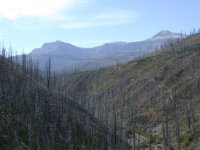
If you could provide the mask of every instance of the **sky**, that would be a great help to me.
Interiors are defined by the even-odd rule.
[[[200,25],[199,15],[200,13],[200,0],[120,0],[0,0],[0,44],[10,48],[10,45],[13,49],[18,51],[18,54],[31,52],[35,48],[41,47],[45,43],[59,40],[64,42],[73,44],[80,47],[92,47],[104,44],[105,43],[120,41],[131,42],[143,40],[151,37],[162,30],[169,30],[173,32],[179,32],[188,33],[194,29],[199,29]]]

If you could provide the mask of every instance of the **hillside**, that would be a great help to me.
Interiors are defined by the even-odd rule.
[[[143,41],[126,43],[127,42],[121,42],[107,43],[103,45],[91,48],[84,48],[78,47],[68,43],[60,42],[62,41],[57,41],[49,43],[45,43],[42,47],[34,49],[29,55],[31,56],[33,61],[35,62],[39,61],[40,69],[45,70],[46,64],[45,64],[48,59],[51,58],[52,62],[52,69],[56,71],[63,70],[64,66],[67,70],[75,66],[81,70],[89,70],[89,68],[95,68],[96,70],[96,64],[92,66],[93,62],[93,59],[97,59],[95,58],[98,57],[98,67],[102,67],[109,66],[114,64],[118,58],[118,57],[116,53],[126,52],[122,54],[127,56],[125,56],[125,58],[129,57],[129,54],[131,54],[131,57],[134,58],[139,55],[140,56],[141,56],[145,53],[146,54],[153,51],[157,48],[158,49],[160,48],[161,44],[165,43],[169,40],[175,40],[179,39],[184,38],[187,36],[179,33],[173,33],[169,31],[161,31],[161,32],[157,34],[151,38],[148,39]],[[112,55],[114,55],[113,56],[109,58],[109,64],[106,60],[105,62],[105,57],[101,57],[104,56],[109,55],[107,58]],[[143,53],[142,54],[138,53],[139,50],[144,52]],[[88,61],[90,65],[88,65],[84,61]],[[130,51],[133,52],[128,54],[128,53],[125,51]],[[125,59],[126,62],[130,60],[131,59]],[[99,66],[102,64],[107,64],[103,66]],[[84,65],[79,65],[80,63]]]
[[[128,150],[129,145],[117,135],[115,131],[107,127],[96,119],[92,114],[75,102],[75,99],[71,99],[63,93],[54,90],[58,85],[52,84],[56,82],[55,77],[52,76],[50,72],[50,63],[47,65],[49,66],[45,76],[44,76],[39,72],[38,65],[34,65],[32,61],[27,59],[24,54],[23,58],[22,65],[16,64],[17,60],[13,61],[14,57],[5,58],[5,49],[3,49],[0,56],[0,150],[30,150],[48,150],[52,149],[57,150],[66,150],[71,149],[80,150],[106,149],[115,148],[119,149],[122,147]]]
[[[116,129],[118,134],[125,139],[132,145],[133,149],[139,148],[154,149],[200,149],[200,108],[200,101],[199,97],[200,83],[200,34],[195,34],[176,44],[172,44],[166,48],[162,49],[161,51],[155,52],[147,56],[135,59],[120,65],[99,70],[80,73],[76,73],[71,75],[64,75],[59,77],[63,84],[62,89],[66,93],[77,100],[82,105],[89,103],[90,107],[89,111],[97,117],[100,121],[113,128]]]

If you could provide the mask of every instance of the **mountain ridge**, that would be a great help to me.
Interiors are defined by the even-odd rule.
[[[115,54],[120,52],[131,51],[136,51],[140,50],[142,51],[146,50],[146,53],[153,51],[157,48],[158,49],[160,48],[162,44],[166,43],[169,39],[177,40],[179,38],[184,38],[187,36],[181,34],[173,33],[169,31],[162,31],[157,34],[151,38],[147,39],[143,41],[133,42],[118,42],[106,43],[102,45],[94,47],[88,48],[84,48],[76,46],[72,44],[63,42],[61,41],[57,41],[43,44],[42,47],[34,49],[29,55],[32,57],[33,61],[39,61],[42,70],[46,69],[45,68],[45,63],[50,57],[52,60],[52,64],[53,70],[62,70],[64,67],[78,63],[84,60],[86,60],[95,57],[109,55]],[[116,59],[112,59],[113,62],[111,63],[116,62]],[[99,63],[105,63],[103,61]],[[86,70],[88,69],[83,69]]]

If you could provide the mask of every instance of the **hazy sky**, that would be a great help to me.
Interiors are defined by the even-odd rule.
[[[27,53],[33,49],[40,46],[44,43],[59,40],[77,45],[77,46],[90,47],[100,45],[107,42],[122,41],[130,42],[142,40],[148,38],[162,30],[169,30],[173,32],[188,32],[194,28],[198,29],[200,26],[200,22],[199,18],[200,10],[199,8],[200,4],[200,0],[0,0],[0,42],[6,45],[11,44],[20,54],[23,50]]]

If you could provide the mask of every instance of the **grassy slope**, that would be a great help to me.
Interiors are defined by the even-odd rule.
[[[191,136],[191,129],[189,129],[189,125],[185,111],[189,109],[189,115],[193,115],[191,110],[194,110],[194,122],[196,139],[198,139],[200,135],[200,120],[199,122],[200,112],[199,110],[200,106],[199,96],[200,82],[200,57],[199,53],[200,49],[199,45],[200,41],[200,34],[188,38],[183,42],[177,44],[173,46],[174,51],[172,51],[172,47],[169,47],[145,57],[136,59],[124,64],[95,71],[80,73],[62,77],[65,83],[65,91],[71,94],[71,97],[76,97],[81,104],[92,100],[91,112],[95,114],[101,120],[106,121],[105,117],[107,113],[109,117],[108,125],[112,126],[112,110],[116,109],[117,112],[118,124],[120,124],[120,118],[122,115],[123,122],[122,129],[131,133],[133,129],[134,116],[136,115],[143,119],[140,122],[142,129],[137,127],[136,130],[140,130],[140,134],[144,135],[149,140],[153,138],[153,145],[159,147],[159,143],[163,143],[161,127],[165,120],[168,113],[169,120],[171,143],[173,150],[177,148],[175,131],[175,119],[173,111],[173,96],[174,94],[177,105],[177,112],[180,126],[181,144],[181,149],[188,149],[196,142],[197,147],[200,148],[198,144],[199,140],[193,140]],[[149,142],[148,140],[140,145],[143,146],[147,146]],[[102,114],[102,116],[99,116],[99,104]]]

